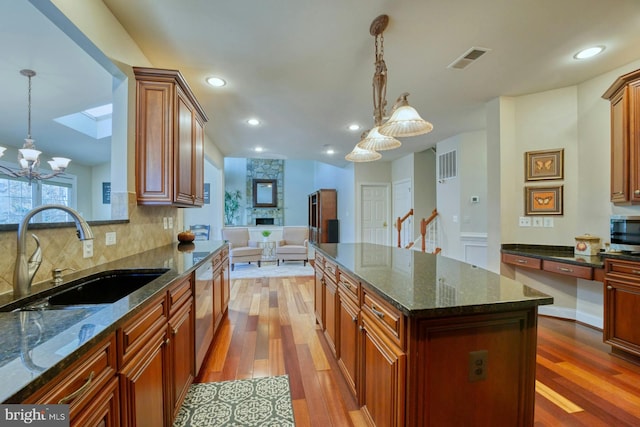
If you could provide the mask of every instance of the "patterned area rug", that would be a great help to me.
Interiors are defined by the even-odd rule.
[[[196,383],[192,384],[174,423],[174,427],[245,426],[263,426],[276,427],[295,426],[292,406],[288,375],[269,377],[212,383]]]
[[[252,278],[270,277],[305,276],[311,276],[315,274],[313,268],[308,262],[305,267],[301,261],[286,261],[277,266],[275,262],[262,262],[260,269],[256,263],[240,263],[236,264],[234,270],[230,272],[231,279]]]

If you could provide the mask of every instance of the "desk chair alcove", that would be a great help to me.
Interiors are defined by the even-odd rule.
[[[242,262],[250,263],[255,260],[260,268],[261,262],[263,251],[263,249],[259,247],[257,241],[251,241],[248,228],[235,228],[222,228],[222,239],[228,241],[230,245],[229,257],[230,259],[231,269],[233,272],[235,263]]]
[[[279,265],[280,261],[303,261],[304,267],[308,261],[308,243],[309,229],[305,226],[284,226],[282,233],[282,240],[276,242],[276,255],[277,265]]]

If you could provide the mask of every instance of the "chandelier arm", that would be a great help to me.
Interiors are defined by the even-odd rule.
[[[12,177],[17,178],[18,178],[24,175],[21,175],[20,172],[16,172],[10,168],[2,165],[0,165],[0,169],[2,169],[3,173]]]

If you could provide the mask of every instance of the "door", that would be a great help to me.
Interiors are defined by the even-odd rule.
[[[393,243],[397,244],[397,238],[396,219],[404,217],[412,207],[411,180],[401,180],[393,183],[393,205],[392,209],[393,213],[392,218],[393,218],[394,232],[396,238]],[[409,216],[404,222],[401,227],[400,240],[401,247],[405,247],[414,240],[413,221],[413,216]]]
[[[361,185],[361,237],[360,241],[364,243],[372,243],[384,245],[389,245],[389,229],[388,225],[389,221],[389,187],[385,184]]]

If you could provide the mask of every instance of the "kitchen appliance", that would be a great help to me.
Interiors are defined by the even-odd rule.
[[[611,250],[621,251],[640,252],[640,216],[614,215],[610,217],[610,246]]]

